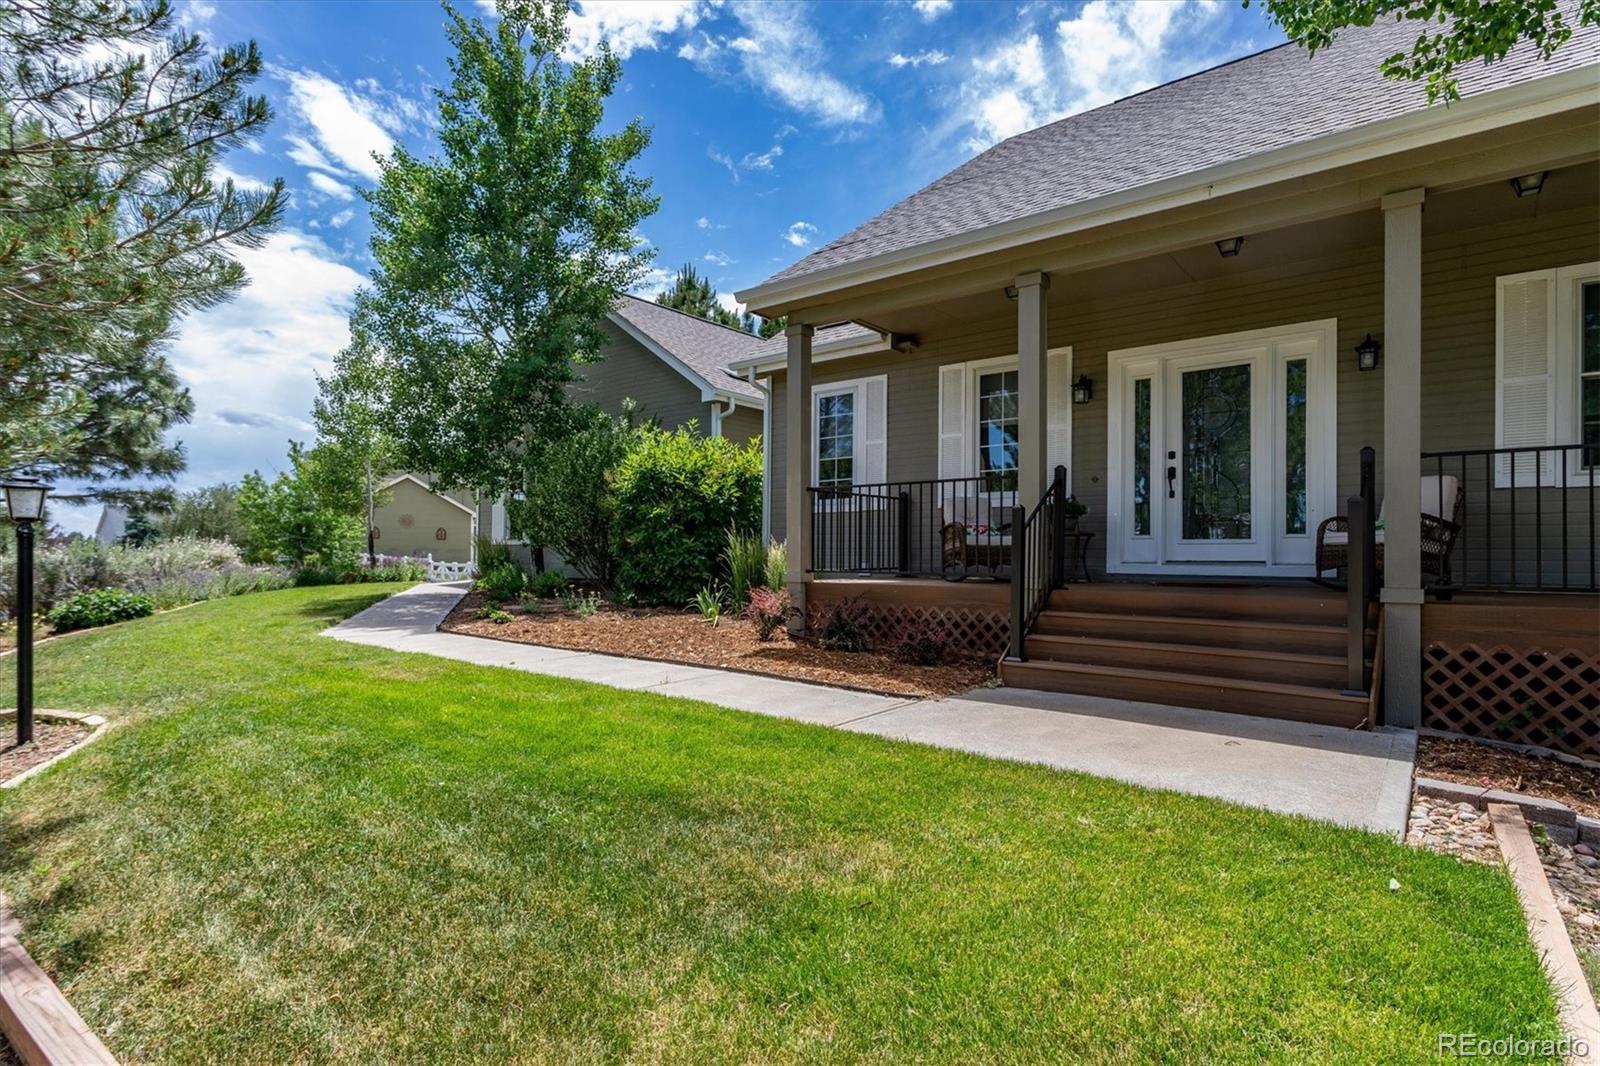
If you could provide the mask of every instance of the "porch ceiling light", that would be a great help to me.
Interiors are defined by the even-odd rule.
[[[1537,173],[1524,175],[1512,178],[1510,184],[1515,193],[1519,198],[1540,193],[1548,175],[1547,170]]]
[[[1072,403],[1076,405],[1088,404],[1092,398],[1092,381],[1086,374],[1082,374],[1073,384],[1071,388]]]
[[[1228,258],[1239,256],[1244,240],[1243,235],[1216,241],[1215,245],[1221,257]]]
[[[1358,359],[1358,369],[1364,371],[1376,369],[1380,362],[1382,346],[1368,331],[1364,340],[1355,349]]]

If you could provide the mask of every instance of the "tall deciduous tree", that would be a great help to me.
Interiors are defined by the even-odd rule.
[[[195,34],[177,32],[168,0],[10,0],[0,6],[0,471],[28,469],[48,477],[103,483],[173,475],[183,464],[182,450],[164,440],[166,429],[189,418],[193,404],[164,355],[165,342],[182,314],[222,301],[246,280],[230,250],[258,242],[279,219],[283,202],[281,182],[264,192],[243,191],[212,173],[219,153],[259,134],[271,117],[266,100],[245,91],[262,67],[253,42],[212,53]],[[108,499],[138,499],[126,486],[104,485],[93,494]]]
[[[331,389],[356,366],[382,389],[381,428],[393,439],[406,468],[432,472],[441,482],[495,495],[522,484],[527,455],[565,428],[573,364],[595,360],[605,337],[600,325],[618,297],[640,277],[653,252],[637,238],[637,225],[658,206],[648,181],[630,168],[649,140],[639,120],[603,133],[604,105],[622,75],[620,63],[605,46],[592,59],[565,61],[567,0],[497,0],[497,19],[490,25],[446,7],[448,36],[454,48],[451,85],[438,92],[440,154],[424,161],[399,148],[383,165],[377,187],[367,195],[373,218],[372,252],[377,264],[370,287],[358,297],[353,329],[367,338],[367,348],[333,376]]]
[[[1561,8],[1573,13],[1571,0],[1426,0],[1261,0],[1269,15],[1290,37],[1313,53],[1331,44],[1340,30],[1348,26],[1368,26],[1385,17],[1422,22],[1410,51],[1394,53],[1379,64],[1385,77],[1426,82],[1429,103],[1459,98],[1455,68],[1473,60],[1493,61],[1503,58],[1516,44],[1528,39],[1546,60],[1571,37],[1572,27]],[[1600,25],[1600,0],[1577,0],[1576,13],[1579,26]]]

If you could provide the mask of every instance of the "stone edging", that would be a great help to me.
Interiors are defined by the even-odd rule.
[[[1497,842],[1522,905],[1527,930],[1557,996],[1562,1027],[1574,1043],[1566,1061],[1571,1064],[1600,1063],[1600,1013],[1558,908],[1520,806],[1492,801],[1486,806]]]
[[[35,710],[35,720],[66,722],[80,724],[89,728],[89,734],[72,746],[0,783],[0,789],[14,788],[69,756],[76,753],[107,732],[107,719],[100,715],[58,710]],[[15,708],[0,710],[0,721],[15,719],[17,713]]]
[[[19,939],[20,925],[0,894],[0,1026],[16,1055],[29,1066],[116,1066],[116,1059],[22,946]]]
[[[1580,815],[1562,803],[1538,797],[1418,776],[1414,781],[1416,794],[1440,799],[1454,803],[1466,803],[1480,810],[1488,810],[1490,804],[1503,804],[1517,807],[1528,821],[1541,824],[1554,842],[1568,846],[1581,842],[1600,850],[1600,820]]]

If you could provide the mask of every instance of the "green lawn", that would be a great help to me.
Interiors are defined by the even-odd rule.
[[[731,712],[700,704],[353,646],[316,636],[317,630],[394,589],[361,586],[291,590],[218,601],[47,645],[38,666],[41,703],[106,713],[122,723],[112,735],[3,799],[1,883],[21,912],[28,946],[119,1056],[165,1061],[726,1060],[1431,1060],[1437,1032],[1554,1036],[1554,1007],[1504,874],[1351,831],[1098,780]]]

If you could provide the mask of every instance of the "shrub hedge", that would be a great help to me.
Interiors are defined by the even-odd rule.
[[[48,614],[48,620],[53,628],[59,632],[96,627],[150,615],[155,611],[154,601],[148,595],[110,588],[79,593],[55,606]]]

